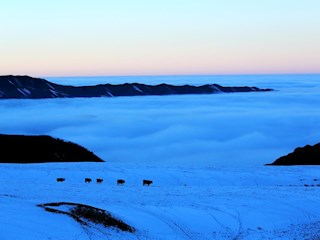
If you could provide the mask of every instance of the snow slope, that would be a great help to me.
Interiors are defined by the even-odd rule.
[[[318,206],[320,198],[320,188],[319,169],[311,166],[297,167],[272,167],[266,166],[243,168],[206,168],[160,167],[130,164],[86,163],[75,163],[59,164],[46,164],[14,165],[1,164],[1,198],[0,239],[139,239],[320,239],[320,210]],[[136,233],[120,233],[114,230],[107,230],[99,226],[85,228],[67,216],[46,212],[36,204],[62,201],[86,204],[107,210],[138,230]],[[102,184],[84,182],[85,177],[105,179]],[[142,186],[142,179],[152,179],[154,183],[149,186]],[[120,187],[115,181],[120,178],[125,179],[126,183]],[[66,182],[56,182],[56,177],[66,177]],[[314,185],[306,187],[305,184]]]

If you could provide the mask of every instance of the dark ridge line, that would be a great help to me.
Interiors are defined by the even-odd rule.
[[[47,135],[20,135],[0,134],[0,149],[2,156],[0,159],[0,163],[20,163],[24,164],[31,163],[64,162],[105,162],[92,152],[85,148],[75,143],[69,141],[65,141],[61,139],[52,137]]]
[[[30,99],[53,98],[65,98],[88,97],[107,97],[130,96],[155,96],[179,94],[209,94],[224,93],[247,92],[264,92],[273,91],[273,89],[261,89],[256,87],[242,86],[225,87],[217,84],[208,84],[197,86],[187,85],[172,85],[163,83],[155,85],[150,85],[139,83],[107,84],[101,84],[90,86],[76,86],[55,84],[44,79],[24,76],[5,75],[7,76],[0,76],[0,99]]]
[[[286,155],[282,156],[277,159],[272,163],[268,164],[264,164],[267,166],[282,166],[303,165],[320,165],[320,143],[318,143],[312,146],[308,144],[303,147],[298,147],[292,152]]]

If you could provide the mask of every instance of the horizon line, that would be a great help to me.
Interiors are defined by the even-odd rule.
[[[120,75],[56,75],[42,76],[38,75],[38,77],[60,78],[71,77],[171,77],[196,76],[246,76],[264,76],[285,75],[320,75],[320,72],[316,73],[312,73],[308,72],[310,73],[234,73],[216,74],[212,73],[206,74],[154,74],[150,74],[142,75],[144,74]],[[27,74],[26,74],[23,76],[31,76]],[[24,75],[19,75],[22,76]]]

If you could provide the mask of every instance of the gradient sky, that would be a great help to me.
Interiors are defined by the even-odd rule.
[[[145,0],[57,0],[53,1],[35,0],[11,0],[0,2],[0,29],[0,74],[25,74],[35,76],[152,75],[191,74],[310,73],[320,73],[320,0],[314,0],[163,0],[159,1]]]

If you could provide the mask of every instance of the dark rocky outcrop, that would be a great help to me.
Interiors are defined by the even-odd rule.
[[[1,151],[0,163],[34,163],[57,162],[102,162],[104,161],[94,154],[83,147],[71,142],[67,142],[59,139],[44,135],[35,136],[19,135],[10,135],[0,134],[0,153]]]
[[[319,143],[312,146],[311,145],[307,145],[303,147],[299,147],[294,150],[293,152],[281,157],[277,159],[272,163],[270,164],[265,164],[268,165],[320,165],[320,143]]]
[[[111,215],[112,214],[105,210],[97,208],[87,205],[77,203],[63,202],[59,202],[55,203],[49,203],[36,205],[43,208],[47,211],[60,214],[64,214],[71,217],[84,226],[88,226],[92,224],[100,224],[106,227],[110,227],[114,228],[118,230],[134,233],[136,229],[125,223],[121,220]]]
[[[240,87],[225,87],[215,84],[210,84],[199,86],[193,86],[189,85],[177,86],[166,84],[150,85],[135,83],[128,83],[115,85],[111,84],[103,84],[92,86],[66,86],[52,83],[44,79],[25,76],[16,76],[9,75],[5,76],[0,76],[0,99],[30,99],[53,98],[96,97],[134,96],[159,95],[186,94],[207,94],[220,93],[243,92],[251,92],[272,91],[272,89],[260,89],[256,87],[250,87],[246,86]]]

